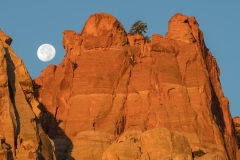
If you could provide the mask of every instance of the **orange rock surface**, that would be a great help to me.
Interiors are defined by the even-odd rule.
[[[215,59],[205,45],[203,35],[195,18],[185,16],[179,13],[175,14],[170,20],[166,38],[158,34],[153,34],[151,43],[146,43],[142,35],[127,35],[121,23],[114,17],[105,13],[92,14],[79,34],[69,30],[63,32],[63,45],[66,51],[65,57],[58,66],[51,65],[44,69],[39,77],[34,80],[37,99],[42,105],[42,115],[40,119],[44,130],[54,142],[56,149],[55,153],[58,159],[74,158],[79,160],[84,159],[100,159],[104,160],[131,159],[192,159],[191,153],[200,149],[205,152],[205,159],[213,159],[232,160],[236,159],[237,149],[237,141],[231,115],[229,109],[228,99],[224,97],[219,79],[220,72]]]
[[[236,123],[240,124],[240,117],[234,117],[233,119],[234,123]]]
[[[238,138],[238,148],[237,155],[237,159],[240,160],[240,117],[236,117],[234,119],[233,117],[233,121],[235,126],[236,133]]]
[[[44,132],[38,119],[41,113],[41,112],[38,108],[40,104],[35,99],[34,94],[33,96],[34,91],[31,78],[23,63],[21,58],[18,58],[11,48],[10,46],[12,39],[7,35],[0,30],[0,160],[6,160],[4,159],[10,160],[14,159],[29,160],[42,159],[42,158],[51,160],[54,159],[53,148],[50,140]]]

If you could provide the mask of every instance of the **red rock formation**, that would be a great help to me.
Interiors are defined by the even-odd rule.
[[[237,160],[240,160],[240,117],[237,117],[233,118],[233,119],[235,127],[236,135],[237,133],[238,143],[238,147],[237,156]]]
[[[176,134],[183,136],[179,140],[183,146],[190,146],[193,152],[201,148],[206,154],[204,159],[236,159],[237,142],[227,99],[223,94],[219,79],[220,72],[215,59],[205,45],[202,33],[194,17],[188,17],[178,13],[171,18],[166,38],[157,34],[153,34],[151,43],[145,43],[142,35],[127,35],[121,23],[115,18],[109,14],[101,13],[90,16],[80,34],[70,31],[64,31],[63,45],[66,51],[66,56],[58,66],[50,66],[43,70],[41,75],[34,80],[37,88],[36,92],[38,99],[43,105],[42,127],[55,143],[57,159],[63,159],[71,156],[77,159],[117,159],[118,156],[122,159],[159,159],[168,157],[174,159],[181,158],[190,159],[188,150],[184,151],[182,156],[178,150],[175,142],[167,131],[162,132],[157,129],[165,128]],[[172,150],[164,146],[165,142],[161,141],[157,135],[163,135],[167,137],[167,142],[172,144]],[[156,143],[144,138],[147,134],[156,137]],[[155,151],[155,148],[161,148],[161,151]]]
[[[40,110],[38,109],[39,103],[35,99],[33,94],[34,90],[32,84],[32,80],[25,67],[23,63],[21,58],[18,58],[10,47],[12,40],[11,38],[0,30],[0,159],[5,159],[10,160],[15,159],[34,160],[40,158],[50,159],[49,160],[53,159],[53,154],[51,145],[50,141],[47,136],[43,131],[39,122],[38,117],[40,114]]]

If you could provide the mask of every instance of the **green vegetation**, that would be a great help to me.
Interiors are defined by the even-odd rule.
[[[192,152],[193,156],[193,158],[198,157],[200,157],[206,154],[203,150],[199,149],[198,151],[194,151]]]
[[[131,60],[130,64],[134,67],[137,63],[136,61],[132,60]]]
[[[147,29],[148,29],[147,27],[147,23],[144,23],[140,20],[137,21],[133,24],[131,30],[130,28],[129,34],[139,34],[143,35],[145,34]],[[148,36],[144,36],[145,43],[146,42],[150,42],[150,37]]]
[[[131,30],[130,28],[129,34],[142,34],[142,35],[146,33],[147,28],[147,24],[142,22],[143,21],[139,20],[133,24]]]

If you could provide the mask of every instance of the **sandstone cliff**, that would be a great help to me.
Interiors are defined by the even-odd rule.
[[[80,34],[69,30],[63,32],[63,45],[66,51],[65,57],[58,66],[51,65],[44,69],[39,77],[34,80],[37,99],[42,105],[42,114],[40,118],[43,129],[55,143],[57,159],[100,159],[104,160],[131,159],[188,159],[192,159],[192,154],[202,151],[204,155],[197,159],[207,159],[236,160],[237,141],[231,115],[229,109],[228,99],[224,97],[219,79],[220,72],[215,59],[205,45],[202,33],[197,22],[194,17],[188,17],[178,13],[170,19],[168,30],[165,38],[158,34],[153,34],[151,43],[145,43],[142,35],[127,35],[121,23],[111,15],[103,13],[91,15]]]
[[[35,99],[33,94],[34,92],[32,84],[32,80],[29,75],[27,70],[23,63],[21,58],[18,58],[10,47],[12,40],[11,38],[0,30],[0,144],[0,159],[3,160],[8,159],[6,160],[18,159],[25,160],[46,159],[53,160],[53,151],[52,146],[48,137],[43,131],[39,122],[38,117],[41,111],[38,109],[39,103]]]
[[[236,117],[234,118],[233,118],[235,129],[238,141],[238,148],[237,155],[237,159],[240,160],[240,117]]]

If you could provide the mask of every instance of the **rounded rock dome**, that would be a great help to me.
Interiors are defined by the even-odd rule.
[[[113,46],[120,46],[124,45],[127,41],[127,36],[125,31],[121,23],[113,16],[109,14],[105,13],[98,13],[91,15],[87,21],[86,22],[84,28],[83,28],[81,33],[83,37],[84,41],[83,40],[83,45],[85,49],[99,48],[103,48]]]

